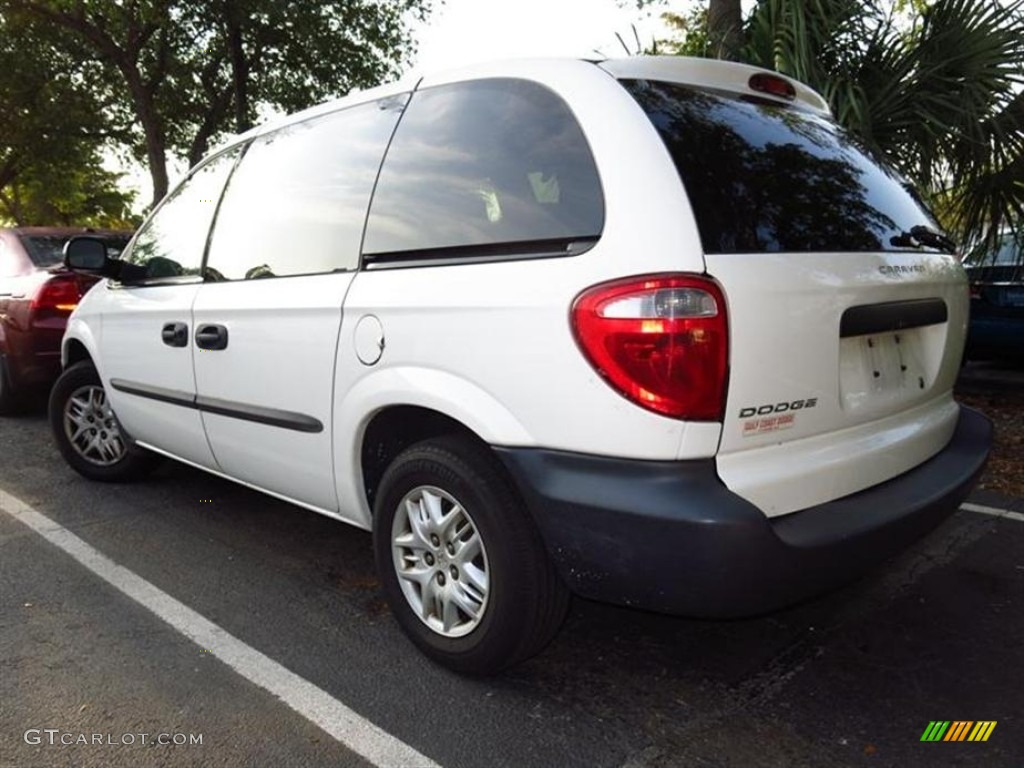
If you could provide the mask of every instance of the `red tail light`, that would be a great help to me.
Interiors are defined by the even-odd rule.
[[[721,289],[709,278],[687,275],[655,275],[623,279],[596,286],[579,295],[572,306],[572,322],[577,341],[591,365],[617,390],[633,402],[663,415],[687,420],[719,421],[723,414],[727,380],[728,332],[725,301]]]
[[[82,294],[77,279],[72,276],[67,277],[52,277],[39,287],[31,302],[31,309],[36,312],[42,310],[48,310],[62,314],[69,314],[77,307]]]

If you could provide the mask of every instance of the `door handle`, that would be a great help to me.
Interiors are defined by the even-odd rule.
[[[228,330],[225,326],[216,324],[206,324],[198,327],[195,334],[195,340],[196,344],[200,349],[209,350],[222,350],[226,348],[228,344]]]
[[[185,347],[188,343],[188,328],[187,324],[179,322],[165,324],[162,329],[161,336],[163,343],[172,347]]]

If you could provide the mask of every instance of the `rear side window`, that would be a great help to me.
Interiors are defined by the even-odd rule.
[[[240,280],[352,270],[358,267],[360,246],[371,193],[387,143],[408,97],[401,96],[361,105],[288,126],[254,141],[233,173],[218,212],[205,273],[206,281]]]
[[[603,227],[604,205],[598,174],[584,134],[564,101],[540,84],[514,79],[490,79],[429,88],[415,93],[396,131],[382,169],[370,212],[363,252],[368,261],[393,254],[465,256],[566,250],[573,241],[598,238]]]
[[[69,237],[61,236],[21,236],[21,241],[33,264],[37,267],[45,268],[54,266],[63,262],[63,247]]]
[[[911,189],[895,174],[831,121],[793,109],[663,82],[627,80],[622,83],[632,93],[659,132],[681,176],[695,215],[705,252],[713,254],[775,252],[891,251],[917,246],[909,234],[915,226],[939,229]]]

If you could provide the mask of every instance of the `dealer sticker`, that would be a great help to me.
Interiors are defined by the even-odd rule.
[[[750,437],[791,428],[795,422],[795,415],[791,413],[785,413],[777,415],[751,419],[749,419],[743,422],[743,437]]]

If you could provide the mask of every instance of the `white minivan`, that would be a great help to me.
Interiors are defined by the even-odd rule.
[[[990,424],[952,399],[968,318],[967,282],[950,243],[910,187],[831,120],[825,100],[801,83],[744,65],[669,56],[604,61],[527,60],[481,65],[365,92],[265,125],[236,138],[195,167],[151,214],[119,261],[86,236],[68,243],[68,266],[105,277],[75,310],[63,342],[64,374],[51,393],[50,415],[57,444],[72,468],[92,479],[118,481],[141,475],[162,454],[372,532],[382,584],[399,625],[428,656],[460,672],[491,673],[540,651],[557,631],[572,594],[673,614],[727,617],[767,612],[843,583],[905,547],[954,511],[979,475],[991,443]]]

